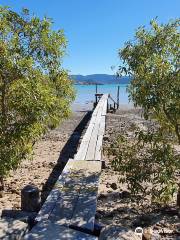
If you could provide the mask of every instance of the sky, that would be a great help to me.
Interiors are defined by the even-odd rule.
[[[123,47],[125,42],[129,40],[132,40],[136,29],[140,26],[148,26],[151,19],[158,17],[158,21],[161,23],[165,23],[170,19],[180,17],[180,0],[0,0],[0,4],[12,7],[12,9],[19,12],[24,7],[28,8],[30,12],[40,17],[47,16],[53,18],[53,29],[64,29],[65,35],[68,41],[67,53],[64,60],[63,66],[70,71],[71,74],[80,74],[84,75],[91,74],[114,74],[115,70],[111,70],[113,65],[116,69],[120,63],[120,60],[118,56],[118,50]]]

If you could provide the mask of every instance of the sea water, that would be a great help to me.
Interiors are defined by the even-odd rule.
[[[127,89],[127,86],[129,85],[123,84],[108,84],[104,85],[98,85],[97,88],[97,93],[106,93],[110,94],[112,98],[116,101],[117,101],[117,94],[118,86],[120,86],[119,99],[119,103],[122,104],[129,104]],[[76,94],[76,98],[74,102],[76,104],[87,104],[95,101],[96,86],[94,85],[75,85]]]
[[[93,108],[93,102],[95,101],[96,85],[74,85],[74,86],[76,93],[76,98],[72,105],[72,109],[73,111],[90,110]],[[122,105],[133,105],[129,102],[127,88],[128,85],[126,84],[106,84],[104,85],[97,85],[97,93],[104,94],[102,93],[107,93],[111,95],[112,98],[116,101],[117,101],[117,94],[118,86],[120,87],[119,96],[119,104]]]

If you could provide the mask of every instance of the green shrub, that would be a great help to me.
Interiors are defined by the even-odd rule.
[[[141,131],[136,133],[136,135],[133,139],[129,140],[126,135],[120,135],[111,145],[108,150],[108,154],[113,156],[112,165],[115,170],[119,172],[119,180],[123,183],[127,183],[128,187],[133,194],[137,194],[150,195],[152,202],[157,201],[166,203],[170,201],[173,195],[176,191],[178,186],[178,181],[177,177],[178,169],[180,169],[180,155],[176,153],[172,146],[157,133],[144,133]]]
[[[28,10],[24,9],[21,15],[5,7],[0,7],[0,175],[1,179],[7,174],[9,170],[17,167],[21,160],[32,151],[32,147],[34,143],[40,136],[46,132],[49,126],[57,126],[62,119],[68,117],[70,110],[70,105],[74,97],[74,91],[70,80],[67,73],[61,66],[62,59],[65,52],[66,44],[66,40],[62,30],[55,31],[51,29],[52,22],[49,18],[39,19],[38,17],[30,15]]]

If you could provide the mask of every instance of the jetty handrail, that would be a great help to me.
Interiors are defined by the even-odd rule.
[[[109,93],[109,98],[116,104],[118,105],[118,103],[112,98],[110,94]]]

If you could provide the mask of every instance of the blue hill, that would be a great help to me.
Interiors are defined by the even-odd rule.
[[[71,77],[75,82],[77,84],[128,84],[130,82],[130,78],[128,77],[118,77],[114,75],[102,74],[93,74],[89,75],[71,75]]]

